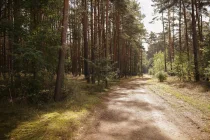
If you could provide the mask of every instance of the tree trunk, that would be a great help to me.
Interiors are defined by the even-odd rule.
[[[69,4],[69,0],[64,0],[63,16],[62,27],[61,41],[61,45],[62,45],[59,51],[59,58],[57,74],[56,83],[55,87],[54,100],[57,101],[61,100],[61,95],[62,89],[64,78],[64,66],[65,60],[66,44],[66,38],[68,22],[68,14]]]
[[[171,22],[170,9],[168,9],[168,35],[169,45],[169,49],[168,47],[169,51],[168,49],[170,63],[171,70],[173,70],[172,63],[172,49],[171,36]]]
[[[82,0],[82,4],[84,12],[83,13],[83,23],[82,21],[83,25],[83,35],[84,43],[83,41],[84,45],[84,74],[86,79],[89,84],[90,80],[89,73],[88,60],[87,62],[88,58],[88,37],[87,39],[88,26],[87,11],[87,4],[86,0]]]
[[[109,8],[109,0],[106,0],[106,46],[105,51],[106,49],[105,56],[107,59],[108,55],[108,30],[109,20],[108,16],[110,15],[108,14]]]
[[[163,29],[163,33],[164,43],[163,41],[164,45],[164,69],[166,73],[167,71],[167,62],[166,58],[167,60],[166,55],[166,45],[165,32],[165,25],[163,13],[162,11],[162,21]]]
[[[182,41],[181,34],[182,36],[181,28],[182,26],[181,25],[182,13],[181,15],[182,9],[181,11],[182,6],[181,8],[182,2],[181,0],[180,0],[179,7],[179,50],[180,64],[181,62],[181,57],[182,45]]]
[[[188,31],[187,18],[186,13],[187,15],[186,10],[186,8],[184,2],[183,5],[184,16],[185,28],[185,46],[187,50],[187,54],[188,66],[187,65],[188,69],[188,81],[190,78],[190,72],[189,68],[190,64],[190,57],[189,46]]]
[[[194,8],[195,2],[194,0],[191,0],[192,6],[192,26],[193,42],[193,46],[194,60],[194,64],[195,76],[194,74],[195,78],[195,81],[199,81],[200,78],[198,66],[198,42],[197,38],[196,25],[195,13],[193,12],[195,12]]]
[[[172,49],[172,59],[174,63],[175,49],[175,27],[174,29],[175,25],[175,9],[173,6],[173,36]]]
[[[95,22],[93,24],[93,13],[95,17],[95,9],[96,11],[95,6],[93,8],[93,0],[91,0],[91,60],[93,64],[95,60],[93,59],[95,59],[95,55],[94,50],[95,52],[94,48],[95,44],[95,37],[94,39],[95,35],[93,31],[95,30],[95,28],[94,24]],[[94,66],[92,66],[91,79],[93,85],[95,82],[95,75],[94,72],[95,74],[95,70]],[[94,13],[93,11],[94,8]]]

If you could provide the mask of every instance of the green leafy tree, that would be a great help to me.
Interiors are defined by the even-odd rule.
[[[164,71],[165,67],[164,62],[164,53],[160,52],[159,52],[154,55],[153,64],[153,70],[154,74],[155,74],[161,71]]]

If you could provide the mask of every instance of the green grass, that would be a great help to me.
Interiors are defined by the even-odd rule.
[[[164,94],[169,94],[174,96],[178,99],[182,100],[195,107],[205,113],[210,114],[210,104],[206,99],[205,101],[199,98],[192,95],[186,94],[181,92],[181,90],[177,90],[177,88],[171,86],[164,83],[159,83],[153,86],[157,86],[155,87],[164,91]],[[153,83],[156,82],[152,80],[148,82]]]
[[[74,137],[75,133],[81,125],[82,123],[88,116],[95,106],[100,104],[102,94],[98,94],[98,92],[103,90],[96,85],[87,84],[83,81],[76,81],[73,86],[79,85],[75,88],[74,93],[71,93],[72,96],[70,96],[63,101],[58,103],[52,102],[44,105],[38,106],[29,106],[22,104],[14,104],[14,105],[6,103],[1,103],[0,108],[0,139],[4,139],[27,140],[38,140],[47,139],[51,140],[66,139],[71,139]]]
[[[183,94],[179,92],[174,89],[173,89],[167,85],[160,85],[160,87],[168,93],[172,94],[173,95],[177,98],[182,100],[196,107],[200,110],[204,112],[209,112],[210,110],[210,104],[203,101],[201,101],[197,98],[195,98],[191,96],[192,97]]]

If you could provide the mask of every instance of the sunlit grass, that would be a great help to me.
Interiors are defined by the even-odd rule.
[[[190,96],[183,94],[167,85],[159,85],[162,89],[166,91],[166,93],[169,93],[173,95],[179,99],[180,99],[194,106],[200,110],[207,113],[210,113],[210,103],[206,102],[202,100],[200,100],[197,98],[192,97],[194,96]]]
[[[0,107],[0,139],[28,140],[40,140],[44,139],[50,140],[71,139],[74,137],[75,133],[80,127],[85,118],[89,115],[91,111],[95,106],[100,104],[100,97],[103,95],[97,93],[104,90],[101,89],[99,90],[97,85],[90,85],[80,81],[76,81],[75,85],[79,85],[80,90],[75,90],[76,93],[72,94],[67,98],[63,101],[57,103],[53,102],[40,106],[26,107],[28,106],[14,104],[13,106],[11,105],[2,104]],[[92,89],[89,91],[87,90]]]
[[[61,103],[58,103],[56,108],[48,109],[44,111],[38,111],[34,114],[40,114],[38,115],[34,115],[37,116],[32,119],[33,118],[29,118],[29,120],[25,121],[23,121],[17,124],[16,128],[11,131],[8,136],[12,139],[16,139],[25,140],[30,139],[34,140],[41,139],[50,139],[54,140],[59,139],[70,139],[73,137],[74,133],[79,127],[81,123],[81,120],[88,115],[88,109],[89,109],[95,105],[99,100],[99,98],[97,97],[90,96],[87,100],[82,103],[75,104],[76,102],[73,104],[68,104],[68,101],[62,105]],[[55,106],[55,104],[51,106]],[[27,113],[31,113],[33,112],[29,112]]]
[[[206,120],[206,124],[202,130],[201,131],[210,133],[210,117],[209,119],[210,112],[210,108],[209,87],[200,83],[190,82],[182,82],[175,78],[169,78],[169,81],[168,81],[164,83],[158,83],[157,80],[153,79],[148,80],[148,83],[152,84],[147,87],[150,89],[157,94],[158,94],[161,96],[168,95],[176,97],[176,98],[185,102],[201,111],[204,115],[202,117],[203,120]],[[175,108],[179,106],[178,104],[170,104]]]
[[[156,81],[153,79],[148,82],[153,83],[153,87],[154,85],[155,87],[164,91],[165,92],[159,94],[169,94],[174,96],[178,99],[182,100],[195,107],[205,113],[210,114],[210,102],[207,100],[203,100],[203,98],[197,98],[199,97],[192,95],[194,94],[186,94],[184,90],[183,92],[179,87],[175,87],[165,84],[167,83],[162,83],[154,84],[158,81]],[[202,92],[198,90],[199,91],[192,91],[196,89],[186,89],[192,92]],[[200,93],[198,94],[202,94],[204,93]]]

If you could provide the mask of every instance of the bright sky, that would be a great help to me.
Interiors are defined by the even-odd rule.
[[[154,16],[153,17],[154,10],[152,6],[150,6],[154,3],[150,0],[138,0],[140,3],[142,15],[143,13],[146,16],[143,21],[145,27],[149,34],[152,31],[157,33],[162,32],[162,25],[160,21],[155,21],[155,22],[151,24],[148,22],[151,22]],[[149,45],[144,43],[143,45],[144,45],[146,49],[147,51],[147,46]]]
[[[151,22],[154,16],[153,15],[154,11],[152,6],[150,6],[154,3],[150,0],[137,0],[140,2],[141,8],[142,13],[146,16],[144,20],[144,23],[145,27],[148,31],[148,32],[152,31],[158,33],[162,31],[162,26],[160,21],[156,21],[152,24],[148,23]]]
[[[155,21],[154,23],[150,24],[150,23],[154,17],[154,9],[151,5],[153,4],[152,0],[138,0],[136,1],[140,2],[141,10],[142,14],[144,14],[146,16],[143,21],[145,27],[148,33],[152,32],[150,31],[157,33],[158,33],[162,32],[163,28],[162,30],[162,25],[161,21]],[[148,50],[148,44],[144,43],[142,44],[144,45],[146,50]],[[207,17],[202,20],[204,20],[209,21],[210,19],[210,18],[207,18]],[[208,10],[210,11],[210,7]]]

